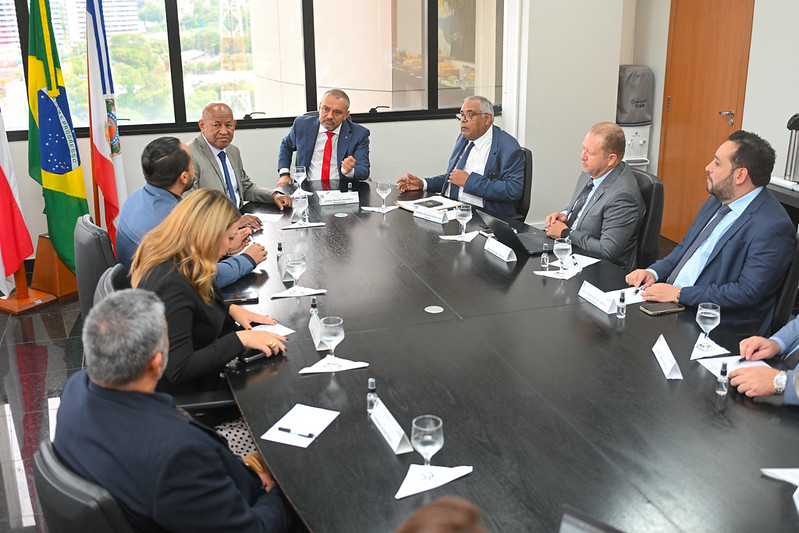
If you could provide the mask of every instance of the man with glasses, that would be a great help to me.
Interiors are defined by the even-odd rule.
[[[519,144],[512,136],[493,125],[493,106],[489,100],[481,96],[466,97],[457,116],[460,122],[460,134],[456,142],[445,174],[423,180],[409,173],[397,181],[398,189],[402,192],[421,189],[430,191],[504,215],[511,216],[515,214],[515,206],[523,192],[525,163],[523,153]]]
[[[192,190],[209,187],[225,192],[239,208],[248,201],[276,204],[281,210],[292,204],[291,197],[278,191],[257,185],[252,182],[245,171],[239,149],[232,142],[237,121],[233,117],[232,109],[225,103],[209,103],[203,109],[201,118],[198,123],[202,133],[189,143],[194,162],[196,177]],[[259,219],[250,215],[244,215],[243,220],[253,231],[261,230],[261,225]]]
[[[350,100],[345,92],[339,89],[331,89],[325,92],[319,106],[318,115],[304,115],[296,118],[288,134],[281,142],[278,159],[279,187],[291,183],[290,169],[292,153],[296,151],[296,166],[305,166],[307,178],[329,184],[330,179],[368,180],[370,170],[369,153],[369,129],[354,123],[349,117]]]

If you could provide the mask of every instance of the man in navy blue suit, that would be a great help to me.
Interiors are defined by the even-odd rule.
[[[644,289],[644,299],[657,302],[678,302],[692,307],[706,301],[720,304],[722,324],[735,325],[743,331],[755,332],[761,335],[771,332],[774,305],[788,267],[793,257],[796,229],[782,206],[765,187],[769,182],[776,154],[768,142],[754,134],[742,130],[732,134],[717,150],[713,159],[706,167],[708,198],[680,244],[665,258],[656,262],[647,269],[637,269],[626,276],[628,284]]]
[[[498,213],[510,216],[515,215],[515,207],[524,190],[524,156],[520,145],[512,136],[493,125],[493,106],[489,100],[481,96],[465,98],[458,115],[461,133],[457,139],[445,174],[423,180],[409,173],[396,182],[400,192],[423,189],[433,192]]]
[[[114,496],[135,531],[189,531],[286,532],[292,527],[294,516],[268,471],[252,470],[228,449],[226,441],[214,432],[180,413],[169,395],[153,391],[166,366],[168,357],[168,338],[163,304],[154,293],[139,289],[130,289],[113,293],[93,308],[84,324],[82,337],[87,367],[70,378],[63,391],[57,417],[57,433],[53,444],[60,458],[79,475],[104,487]]]
[[[345,92],[339,89],[331,89],[325,92],[319,106],[318,115],[304,115],[296,118],[288,134],[281,142],[278,159],[279,187],[291,183],[290,170],[292,153],[296,151],[296,166],[305,166],[308,179],[326,181],[333,179],[367,180],[369,176],[370,167],[369,156],[369,129],[354,123],[349,117],[350,100]]]

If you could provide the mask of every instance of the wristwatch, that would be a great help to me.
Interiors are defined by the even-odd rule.
[[[787,377],[787,371],[781,371],[774,377],[773,384],[775,390],[775,394],[779,395],[783,395],[786,387]]]

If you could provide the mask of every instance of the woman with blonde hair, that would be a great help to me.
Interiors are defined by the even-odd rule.
[[[131,286],[154,291],[165,304],[169,338],[169,356],[165,372],[158,385],[158,391],[177,393],[216,388],[219,384],[220,372],[229,361],[249,348],[261,350],[270,356],[284,350],[286,338],[266,332],[253,330],[251,323],[274,324],[275,320],[234,305],[225,304],[219,290],[212,282],[218,260],[225,255],[237,234],[240,215],[233,203],[221,191],[205,188],[191,194],[179,203],[161,223],[145,235],[134,256],[131,268]],[[237,328],[235,322],[239,323],[244,329]]]

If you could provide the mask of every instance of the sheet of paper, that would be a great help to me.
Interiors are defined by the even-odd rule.
[[[456,235],[441,235],[440,238],[446,241],[455,241],[470,242],[478,235],[479,231],[466,232],[462,237],[460,234]]]
[[[799,486],[799,468],[761,468],[761,473],[766,476],[798,486]]]
[[[704,334],[700,334],[692,350],[691,359],[692,360],[708,357],[712,357],[730,353],[730,352],[716,343],[712,339],[708,339],[708,343],[713,347],[708,350],[700,350],[698,346],[704,338]]]
[[[606,292],[605,294],[610,297],[615,301],[618,302],[621,293],[625,293],[625,303],[628,305],[638,303],[645,301],[643,296],[643,292],[639,291],[635,295],[636,289],[632,287],[625,288]]]
[[[284,214],[285,213],[263,213],[256,216],[261,220],[262,223],[267,222],[276,222],[282,219]]]
[[[587,256],[579,254],[573,254],[566,259],[566,268],[579,268],[581,269],[594,264],[600,262],[600,259]],[[555,260],[549,265],[559,268],[560,264],[560,260]]]
[[[339,412],[305,405],[298,403],[265,433],[261,435],[261,439],[306,448],[320,435],[339,414]]]
[[[369,211],[373,212],[384,213],[384,214],[390,212],[399,208],[398,206],[394,205],[388,205],[384,208],[380,207],[374,207],[362,206],[361,209],[365,211]]]
[[[747,361],[739,362],[740,356],[735,354],[734,356],[709,358],[710,359],[700,359],[697,361],[717,378],[720,377],[721,369],[723,362],[727,363],[728,374],[738,368],[742,368],[756,366],[768,366],[764,361]]]
[[[299,222],[293,223],[288,225],[281,228],[283,230],[289,230],[309,228],[320,227],[326,226],[324,222],[310,222],[306,223]]]
[[[327,290],[325,289],[318,289],[299,286],[292,286],[292,287],[284,291],[272,295],[271,299],[309,296],[322,294],[326,294]]]
[[[664,375],[668,379],[684,379],[671,350],[662,334],[658,338],[652,350],[657,360]]]
[[[559,270],[543,271],[534,271],[534,274],[537,275],[556,279],[567,280],[572,278],[580,273],[580,269],[567,269],[561,274]]]
[[[253,327],[254,330],[262,331],[266,331],[274,334],[283,336],[287,336],[295,332],[295,330],[281,324],[277,324],[271,325],[262,324]]]
[[[412,452],[413,450],[407,435],[383,402],[378,398],[369,417],[392,450],[397,455]]]
[[[407,474],[395,496],[395,499],[401,499],[408,496],[433,489],[446,484],[454,480],[469,474],[473,471],[473,466],[468,466],[446,467],[434,466],[426,467],[423,465],[411,464]]]
[[[326,356],[311,366],[299,370],[299,374],[325,373],[340,372],[360,368],[364,368],[369,366],[369,363],[361,361],[353,361],[333,356]]]

